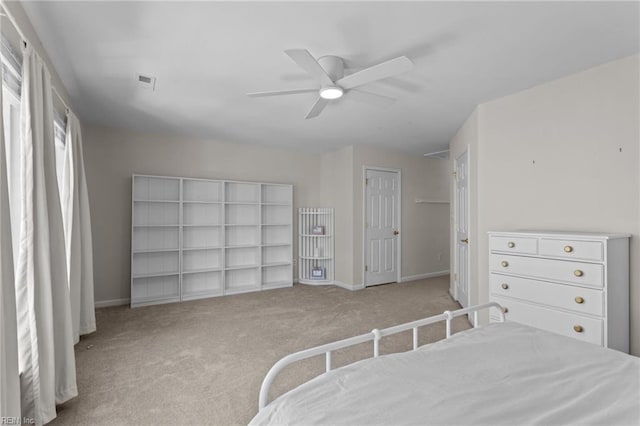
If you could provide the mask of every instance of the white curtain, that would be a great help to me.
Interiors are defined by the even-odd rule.
[[[21,108],[21,175],[22,211],[20,221],[20,242],[16,281],[17,306],[19,327],[18,334],[19,359],[21,372],[22,415],[35,419],[36,424],[46,423],[56,416],[55,406],[77,395],[73,341],[62,216],[55,167],[52,91],[49,73],[42,61],[29,45],[23,48],[23,74]]]
[[[67,118],[65,147],[60,191],[62,206],[62,212],[65,234],[71,308],[74,342],[79,342],[79,336],[96,331],[95,317],[91,222],[90,218],[88,194],[84,168],[81,129],[79,120],[73,113],[69,112]]]
[[[15,287],[10,216],[7,179],[7,165],[5,155],[4,133],[2,115],[0,113],[0,417],[5,419],[10,418],[19,418],[21,414],[20,405],[20,391],[18,359],[16,308]],[[2,105],[2,90],[0,86],[0,109]]]

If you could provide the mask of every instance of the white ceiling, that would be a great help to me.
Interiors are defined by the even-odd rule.
[[[352,144],[368,144],[397,148],[413,154],[442,150],[477,104],[638,52],[639,48],[639,2],[286,2],[70,2],[49,1],[22,3],[73,101],[74,108],[84,122],[156,132],[183,133],[231,142],[252,143],[321,152]],[[363,87],[369,91],[399,98],[391,107],[381,108],[355,102],[347,96],[329,105],[317,119],[304,120],[317,95],[310,93],[267,98],[247,98],[248,92],[315,86],[315,82],[282,51],[294,48],[307,48],[314,56],[337,55],[346,59],[348,73],[403,54],[417,65],[411,72]],[[155,93],[136,86],[137,72],[157,76]]]

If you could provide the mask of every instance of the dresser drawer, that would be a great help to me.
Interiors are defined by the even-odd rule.
[[[582,260],[603,261],[604,257],[604,246],[602,242],[596,241],[582,241],[557,239],[541,238],[539,247],[540,255],[544,256],[548,256]]]
[[[497,236],[492,235],[490,238],[490,251],[495,251],[511,253],[530,254],[537,254],[537,238],[523,237]]]
[[[565,285],[492,273],[490,277],[490,284],[491,294],[495,296],[514,298],[585,314],[603,317],[604,296],[602,290],[591,289],[569,285]]]
[[[577,314],[572,314],[527,304],[509,299],[502,298],[493,296],[491,300],[501,304],[506,310],[506,320],[521,323],[552,332],[574,338],[594,344],[603,345],[603,324],[602,320],[585,317]]]
[[[490,254],[490,271],[499,273],[508,274],[523,275],[529,277],[550,280],[599,288],[603,288],[604,273],[604,269],[603,265],[571,261],[536,258],[496,254]]]

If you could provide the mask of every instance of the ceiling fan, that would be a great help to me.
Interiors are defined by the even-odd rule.
[[[345,77],[344,72],[344,62],[342,58],[335,56],[325,56],[315,59],[307,49],[291,49],[284,52],[302,68],[318,80],[320,87],[249,93],[249,97],[259,97],[318,92],[319,96],[315,103],[307,114],[306,119],[314,118],[319,115],[322,111],[331,101],[339,98],[346,94],[350,97],[366,102],[387,105],[393,103],[396,99],[356,89],[360,86],[403,73],[413,68],[413,63],[406,56],[401,56],[361,70]]]

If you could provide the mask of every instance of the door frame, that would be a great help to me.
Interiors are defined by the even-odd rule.
[[[470,145],[467,145],[464,150],[460,152],[457,156],[453,158],[453,171],[452,176],[454,180],[452,189],[453,207],[453,226],[451,227],[452,233],[452,240],[454,255],[454,265],[453,272],[455,275],[453,289],[453,296],[454,300],[459,301],[458,289],[459,263],[457,245],[457,224],[458,210],[459,206],[457,201],[456,192],[457,177],[456,175],[458,158],[466,152],[467,160],[467,198],[466,202],[467,210],[467,234],[471,235],[470,199],[471,201],[471,153]],[[466,306],[470,306],[471,292],[471,243],[469,243],[467,249],[467,277],[468,281],[467,286],[467,302]]]
[[[366,177],[368,169],[369,170],[396,173],[398,178],[397,220],[398,233],[397,240],[396,261],[397,269],[396,282],[401,282],[402,239],[402,226],[401,222],[402,208],[402,170],[397,168],[393,168],[363,165],[362,182],[362,258],[361,269],[363,286],[367,288],[365,267],[366,265],[366,223],[367,203],[366,198],[367,190]]]

